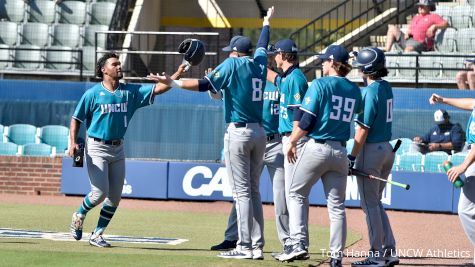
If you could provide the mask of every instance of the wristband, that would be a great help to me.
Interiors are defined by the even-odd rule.
[[[171,87],[175,87],[182,88],[183,84],[183,81],[177,80],[172,80],[172,82],[170,84]]]

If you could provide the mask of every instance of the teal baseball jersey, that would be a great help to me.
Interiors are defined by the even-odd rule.
[[[281,93],[280,105],[279,128],[280,133],[292,132],[293,126],[293,108],[299,108],[301,104],[302,99],[306,92],[308,88],[308,84],[305,76],[301,70],[298,67],[294,66],[286,72],[289,74],[282,76],[277,76],[275,82],[276,85]]]
[[[346,141],[350,138],[350,129],[352,120],[354,115],[361,112],[362,106],[362,97],[359,87],[344,77],[331,76],[322,78],[313,81],[303,99],[300,109],[316,117],[317,121],[312,131],[309,131],[307,135],[315,139],[325,140]]]
[[[280,94],[278,89],[271,83],[267,82],[264,90],[263,109],[263,125],[266,135],[277,134],[279,125],[279,104]]]
[[[230,57],[225,60],[210,73],[206,77],[210,82],[214,89],[218,91],[220,89],[224,91],[224,111],[226,123],[234,122],[255,123],[262,123],[263,95],[264,88],[266,84],[267,67],[267,56],[265,48],[257,48],[253,58],[247,56],[241,57]]]
[[[360,124],[370,129],[366,141],[368,143],[377,143],[391,140],[392,134],[393,106],[393,95],[391,86],[387,81],[379,80],[362,89],[362,97],[364,104],[364,111],[356,116],[355,121]]]
[[[467,144],[475,144],[475,108],[474,106],[467,124],[466,139]]]
[[[98,138],[105,140],[111,140],[122,139],[127,129],[130,120],[137,109],[149,105],[153,103],[153,93],[154,85],[148,85],[126,84],[120,83],[119,88],[112,92],[108,90],[100,83],[86,91],[80,100],[72,117],[83,123],[86,119],[87,136]]]

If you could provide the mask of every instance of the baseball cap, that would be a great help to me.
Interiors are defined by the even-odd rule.
[[[445,118],[449,118],[448,112],[446,110],[440,109],[438,110],[436,110],[434,114],[434,120],[436,123],[440,123],[445,121]]]
[[[417,4],[416,2],[416,6],[429,6],[431,11],[435,11],[435,4],[433,0],[419,0]]]
[[[299,52],[298,51],[297,47],[294,41],[290,39],[281,39],[283,40],[279,40],[275,45],[276,52],[293,53]]]
[[[252,47],[252,43],[250,39],[247,37],[237,35],[239,36],[234,36],[230,41],[229,45],[223,48],[222,51],[224,51],[229,52],[234,51],[242,53],[249,53]]]
[[[474,62],[475,64],[475,58],[473,59],[466,59],[465,61],[473,64]]]
[[[349,56],[349,54],[345,47],[344,47],[340,45],[330,45],[326,50],[324,54],[319,56],[321,58],[320,59],[324,60],[331,59],[337,62],[348,64]]]

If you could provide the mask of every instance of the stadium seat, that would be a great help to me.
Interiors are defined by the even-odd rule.
[[[58,46],[51,46],[50,49],[63,50],[65,51],[52,51],[50,50],[46,51],[46,61],[45,68],[47,69],[62,70],[68,70],[72,69],[74,65],[72,64],[74,61],[73,52],[72,52],[70,47]]]
[[[12,142],[18,145],[23,145],[36,142],[36,137],[37,129],[35,126],[27,124],[13,124],[15,125],[10,125],[7,130],[7,134],[6,135],[9,142]]]
[[[84,45],[87,46],[95,46],[95,35],[96,31],[106,31],[110,28],[106,25],[90,25],[85,27],[85,34]],[[106,48],[107,35],[105,34],[97,34],[97,46],[102,48]]]
[[[453,7],[452,7],[445,5],[438,5],[435,12],[434,13],[438,14],[446,20],[448,21],[450,27],[452,24],[452,20],[451,16]]]
[[[415,77],[416,71],[416,57],[413,55],[418,55],[418,53],[416,52],[404,52],[404,55],[409,55],[407,56],[399,56],[398,58],[400,67],[409,67],[413,69],[403,69],[399,70],[399,72],[400,76],[410,78]]]
[[[17,44],[18,36],[18,24],[14,22],[4,21],[0,21],[0,30],[1,28],[0,35],[0,42],[1,44],[5,44],[11,46]]]
[[[80,44],[80,28],[78,25],[74,24],[59,24],[54,27],[53,40],[53,45],[56,46],[66,46],[74,48],[78,47]]]
[[[14,22],[23,22],[25,17],[25,2],[21,0],[2,0],[0,3],[4,6],[0,5],[0,20],[6,20]]]
[[[0,155],[18,155],[18,145],[10,142],[1,142],[0,145]]]
[[[420,75],[424,78],[428,79],[441,78],[442,76],[442,67],[443,69],[441,58],[437,55],[439,55],[439,52],[432,51],[430,52],[423,52],[422,55],[424,56],[419,57],[419,67],[421,68],[419,71]],[[436,68],[438,69],[431,70],[425,69],[427,70],[421,69],[424,68]]]
[[[399,66],[397,55],[399,54],[395,53],[385,53],[386,57],[386,65],[388,68],[388,77],[397,77],[399,72],[399,70],[394,68],[400,67]]]
[[[447,53],[456,52],[457,50],[456,37],[457,39],[457,30],[453,28],[447,28],[447,29],[439,31],[436,33],[435,42],[435,47],[436,51]]]
[[[442,64],[444,69],[443,72],[443,77],[447,79],[453,80],[457,73],[460,69],[465,69],[465,58],[461,57],[443,57],[442,60]],[[451,53],[454,55],[464,55],[464,53]],[[449,70],[452,69],[454,70]]]
[[[102,53],[99,52],[97,56],[97,59],[95,54],[96,52],[95,47],[91,46],[83,46],[82,51],[83,49],[83,67],[85,70],[94,71],[96,62],[98,57],[102,56]],[[104,50],[102,48],[98,48],[98,51]]]
[[[421,153],[417,152],[407,152],[409,153],[404,153],[400,155],[399,154],[399,159],[397,164],[396,166],[396,170],[401,171],[422,171],[422,160],[423,156]]]
[[[56,5],[54,1],[46,0],[31,0],[28,2],[29,8],[29,12],[28,21],[33,22],[37,22],[41,23],[52,24],[55,20],[56,9]]]
[[[86,17],[86,3],[81,1],[62,1],[59,5],[60,15],[59,22],[61,23],[72,24],[76,24],[81,25],[85,23]]]
[[[466,53],[470,53],[475,52],[475,28],[465,28],[463,29],[459,29],[457,33],[457,48],[458,52]]]
[[[48,45],[49,37],[49,25],[44,23],[35,23],[31,22],[33,23],[27,23],[23,25],[22,29],[21,40],[21,44],[37,45],[38,46],[43,47],[47,45]]]
[[[41,142],[49,145],[55,147],[57,152],[63,154],[66,149],[68,148],[69,130],[67,127],[59,125],[49,125],[40,128],[39,134],[39,138]]]
[[[16,50],[15,49],[14,67],[19,68],[35,69],[42,68],[43,63],[42,65],[41,61],[42,61],[41,55],[41,51],[39,46],[29,45],[21,45],[16,48],[20,48]],[[36,62],[19,62],[21,61],[38,61]],[[26,50],[21,50],[24,49]]]
[[[475,6],[475,0],[467,0],[467,2],[473,9]]]
[[[466,152],[459,152],[452,155],[451,154],[450,160],[454,166],[460,165],[465,159],[468,154],[467,150]]]
[[[459,6],[452,7],[451,10],[451,27],[458,29],[458,30],[466,28],[469,28],[473,26],[472,17],[472,9],[470,5],[457,5]]]
[[[113,17],[116,4],[115,3],[107,2],[98,2],[91,4],[91,17],[90,24],[96,24],[105,25],[109,26],[112,18]]]
[[[31,156],[52,156],[53,154],[53,150],[51,146],[47,144],[41,144],[32,143],[30,144],[26,144],[23,146],[22,155]]]
[[[349,139],[346,144],[346,147],[348,154],[351,153],[352,149],[354,145],[354,139]]]
[[[2,62],[2,60],[11,60],[10,48],[9,46],[4,44],[0,44],[0,69],[5,69],[9,68],[10,64],[9,62]]]
[[[425,154],[424,159],[424,169],[423,167],[424,172],[444,172],[442,165],[443,162],[449,158],[449,156],[447,153],[439,151],[435,151],[437,152],[432,152]]]
[[[1,142],[6,142],[6,140],[3,140],[5,127],[1,124],[0,125],[0,136],[1,136],[0,138]]]

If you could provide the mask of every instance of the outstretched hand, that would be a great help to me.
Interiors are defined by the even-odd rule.
[[[172,81],[171,77],[163,72],[162,75],[150,73],[151,74],[147,75],[147,79],[162,83],[168,85],[170,85]]]
[[[267,11],[267,14],[266,15],[263,19],[263,26],[269,25],[270,20],[273,15],[274,11],[274,6],[270,7]]]
[[[429,102],[430,104],[443,103],[444,99],[444,98],[436,94],[432,94],[430,98],[429,97]]]

